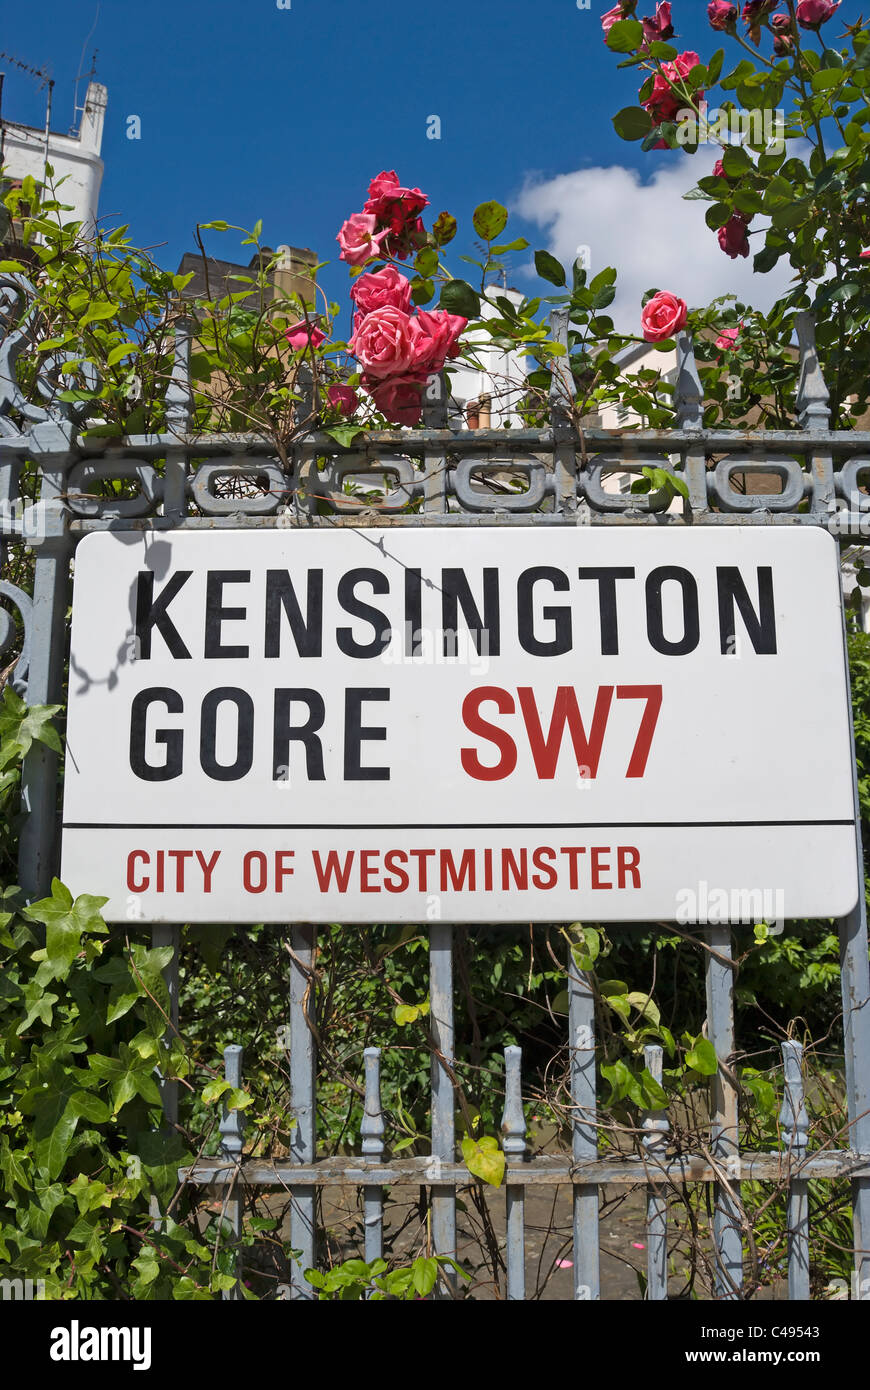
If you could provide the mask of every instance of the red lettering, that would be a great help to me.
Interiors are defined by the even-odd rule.
[[[385,879],[386,890],[394,893],[407,891],[410,881],[408,873],[402,867],[394,867],[397,861],[403,864],[407,863],[407,855],[404,851],[393,850],[386,852],[384,860],[385,867],[388,872],[397,876],[399,880],[398,884]]]
[[[634,747],[626,774],[626,778],[641,778],[644,774],[662,702],[662,685],[651,685],[649,686],[618,686],[616,690],[617,699],[645,699],[647,703],[642,717]]]
[[[202,852],[197,849],[196,856],[203,873],[204,883],[204,887],[203,891],[206,893],[211,893],[211,880],[214,869],[221,852],[215,850],[207,862]]]
[[[449,875],[453,890],[462,891],[467,877],[469,891],[475,891],[475,854],[473,849],[463,850],[458,870],[452,852],[448,849],[442,849],[440,853],[440,892],[447,891],[448,887],[447,879]]]
[[[562,847],[559,852],[569,856],[570,869],[569,870],[569,885],[572,890],[576,890],[579,885],[578,862],[579,855],[586,853],[585,847]]]
[[[467,774],[477,780],[486,781],[502,780],[513,772],[517,762],[517,751],[515,743],[508,733],[480,717],[480,704],[489,701],[494,702],[501,714],[513,714],[515,709],[513,697],[504,689],[493,686],[484,686],[469,692],[462,705],[462,719],[469,732],[494,744],[501,755],[498,763],[490,767],[481,762],[476,751],[471,748],[461,748],[461,764]]]
[[[294,875],[294,869],[292,865],[288,867],[284,864],[285,859],[293,859],[295,851],[290,850],[280,850],[275,852],[275,887],[277,892],[282,892],[284,878]]]
[[[602,863],[599,856],[609,856],[611,847],[591,847],[591,858],[592,867],[591,876],[591,886],[592,890],[605,889],[612,889],[612,882],[602,880],[601,874],[610,871],[609,861]]]
[[[332,850],[327,853],[326,864],[324,869],[319,851],[313,850],[313,859],[318,885],[321,892],[329,891],[332,878],[335,877],[337,888],[340,893],[346,893],[355,852],[350,850],[345,857],[344,865],[340,867],[338,853]]]
[[[552,863],[541,863],[542,856],[548,856],[551,861],[555,859],[555,851],[548,847],[538,847],[533,850],[532,857],[533,866],[542,872],[532,875],[532,882],[535,887],[541,889],[549,889],[555,887],[557,882],[557,872]],[[547,881],[542,881],[542,874],[547,874]]]
[[[167,857],[176,859],[176,891],[180,893],[184,891],[184,861],[189,857],[193,856],[193,850],[171,850],[167,852]]]
[[[591,777],[596,776],[613,693],[613,686],[601,686],[598,690],[590,735],[587,741],[574,688],[559,686],[557,690],[548,732],[545,738],[532,687],[518,687],[519,700],[539,781],[554,779],[567,721],[570,732],[578,768],[589,769],[584,775]]]
[[[411,856],[417,858],[418,864],[418,886],[420,891],[426,891],[428,885],[427,880],[427,865],[426,860],[435,854],[435,849],[419,850],[412,850],[408,851]]]
[[[524,847],[520,849],[520,861],[518,865],[512,849],[502,848],[502,882],[506,890],[509,886],[508,879],[512,875],[516,887],[523,890],[528,888],[527,849]]]
[[[377,869],[369,864],[370,858],[379,856],[379,851],[375,850],[369,851],[361,850],[359,854],[360,864],[360,888],[362,893],[371,893],[380,891],[378,883],[371,883],[372,875],[376,874]]]
[[[246,892],[257,894],[263,892],[267,886],[268,874],[266,854],[260,851],[250,851],[245,854],[243,861],[243,883]],[[252,873],[255,864],[259,871],[259,882],[255,884]]]
[[[641,885],[639,866],[639,852],[636,847],[619,846],[617,851],[618,869],[618,886],[623,889],[626,885],[626,876],[630,875],[632,879],[632,887],[639,889]]]
[[[135,860],[142,860],[144,869],[149,863],[149,855],[144,851],[133,851],[128,855],[126,877],[127,887],[130,892],[137,893],[146,891],[150,882],[146,876],[139,884],[134,880]]]

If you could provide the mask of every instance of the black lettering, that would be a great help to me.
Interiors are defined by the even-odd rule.
[[[734,654],[736,639],[735,604],[738,609],[755,652],[759,654],[776,654],[777,646],[772,574],[770,566],[757,566],[758,598],[758,613],[754,608],[738,567],[720,566],[717,571],[718,601],[721,653]]]
[[[176,659],[191,659],[191,654],[165,610],[191,575],[193,571],[176,571],[167,582],[158,598],[154,600],[154,574],[150,571],[140,571],[138,575],[136,601],[136,636],[138,640],[137,659],[146,660],[151,656],[151,630],[156,627],[162,636],[171,655]]]
[[[350,628],[338,628],[336,634],[337,645],[344,654],[360,658],[370,658],[381,655],[390,640],[391,630],[389,621],[383,613],[358,599],[354,591],[358,583],[370,584],[374,594],[385,594],[389,592],[389,580],[381,571],[369,568],[357,568],[343,575],[338,586],[338,600],[343,610],[352,616],[361,618],[370,623],[374,632],[373,640],[367,644],[356,641]]]
[[[274,704],[273,737],[273,780],[286,780],[289,776],[290,754],[290,741],[301,742],[305,748],[306,772],[309,781],[320,781],[325,779],[322,743],[316,732],[322,728],[325,718],[325,703],[319,692],[309,689],[276,689]],[[290,708],[293,701],[307,704],[308,718],[304,724],[296,726],[290,724]]]
[[[322,652],[323,594],[323,569],[308,570],[306,613],[304,621],[289,572],[285,570],[268,570],[266,576],[265,621],[265,657],[279,658],[281,645],[281,608],[288,620],[298,654],[302,657],[320,657]]]
[[[648,638],[653,648],[660,653],[674,656],[687,654],[697,648],[700,633],[698,595],[696,581],[690,572],[680,566],[662,566],[650,572],[645,585]],[[666,581],[675,581],[680,585],[683,605],[683,636],[674,642],[665,637],[663,627],[662,588]]]
[[[223,588],[225,584],[250,583],[250,570],[227,570],[223,571],[207,571],[204,659],[243,659],[248,657],[249,649],[247,645],[224,646],[221,640],[221,626],[224,621],[243,620],[246,616],[246,608],[227,608],[223,606]]]
[[[525,651],[531,654],[544,657],[564,654],[570,651],[572,642],[572,628],[570,607],[543,607],[542,614],[544,621],[553,623],[553,637],[547,642],[535,636],[534,625],[533,592],[535,584],[539,581],[550,582],[556,592],[566,592],[570,587],[567,575],[559,569],[546,566],[528,568],[520,574],[517,584],[518,634],[520,644]]]
[[[138,691],[132,702],[129,759],[134,775],[147,782],[158,782],[171,780],[181,775],[183,764],[183,733],[180,729],[158,730],[154,736],[156,744],[166,747],[166,758],[163,764],[155,765],[149,764],[146,759],[147,717],[151,704],[164,704],[169,714],[183,714],[183,700],[178,692],[170,688],[155,687]]]
[[[204,697],[201,710],[200,747],[200,763],[205,774],[214,780],[225,782],[239,780],[250,771],[253,759],[254,706],[250,695],[242,689],[230,687],[222,687],[211,691]],[[217,715],[219,706],[225,702],[234,704],[238,712],[236,760],[230,766],[218,763],[216,757],[216,737]]]
[[[458,611],[460,607],[474,642],[478,654],[498,656],[500,648],[499,576],[497,568],[485,567],[483,571],[483,596],[484,614],[482,618],[472,594],[464,570],[460,568],[447,568],[442,571],[442,610],[443,654],[448,657],[458,655]]]
[[[386,728],[362,726],[362,703],[369,701],[388,701],[390,697],[389,688],[348,688],[345,693],[344,777],[345,781],[382,781],[391,779],[389,767],[361,767],[361,741],[386,741],[387,733]]]
[[[580,580],[597,580],[599,588],[599,610],[601,637],[601,655],[618,655],[618,627],[616,597],[616,579],[634,579],[636,570],[632,567],[583,567],[578,570]]]

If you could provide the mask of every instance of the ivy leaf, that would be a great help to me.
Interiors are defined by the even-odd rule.
[[[29,752],[34,741],[40,741],[60,754],[62,748],[57,731],[50,721],[62,709],[60,705],[33,706],[29,710],[24,702],[7,683],[3,692],[3,701],[0,707],[0,739],[12,741],[22,757]]]
[[[100,909],[109,899],[85,894],[78,897],[74,902],[68,889],[56,877],[52,882],[52,896],[23,908],[23,916],[47,925],[45,962],[48,969],[47,978],[62,979],[68,974],[73,962],[81,950],[81,937],[84,932],[107,934],[107,929],[100,916]]]
[[[505,1156],[496,1139],[491,1136],[484,1136],[477,1140],[465,1135],[461,1144],[463,1159],[469,1172],[492,1186],[499,1187],[503,1179],[505,1167]]]

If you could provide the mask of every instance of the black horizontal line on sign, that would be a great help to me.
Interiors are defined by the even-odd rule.
[[[851,819],[823,819],[819,820],[783,820],[636,822],[547,823],[535,822],[503,823],[397,823],[393,824],[357,823],[296,824],[290,823],[236,823],[230,824],[208,823],[65,823],[62,829],[77,830],[136,829],[151,830],[289,830],[312,831],[339,830],[460,830],[468,832],[476,830],[529,830],[533,829],[584,830],[670,828],[725,828],[855,826]]]

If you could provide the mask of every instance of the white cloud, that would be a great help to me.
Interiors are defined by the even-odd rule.
[[[619,165],[582,169],[547,180],[529,179],[515,203],[514,211],[548,233],[548,248],[567,268],[573,264],[580,247],[589,246],[591,275],[610,265],[618,270],[616,299],[607,311],[620,331],[638,333],[642,295],[652,286],[671,291],[696,308],[723,294],[732,292],[743,302],[766,311],[784,291],[793,273],[786,258],[769,274],[754,274],[751,257],[731,260],[720,248],[716,235],[703,220],[709,204],[700,200],[684,201],[682,195],[703,175],[711,172],[716,155],[712,152],[707,169],[702,152],[691,159],[683,158],[673,167],[664,167],[645,183],[636,171]],[[764,238],[750,235],[750,244],[759,250]],[[755,218],[751,229],[766,225],[765,219]]]

